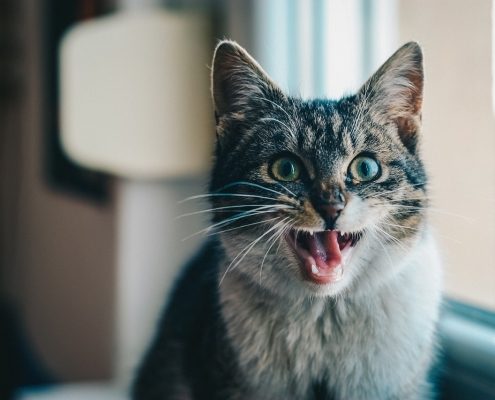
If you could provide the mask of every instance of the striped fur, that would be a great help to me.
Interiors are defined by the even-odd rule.
[[[357,94],[338,100],[303,100],[285,95],[250,56],[234,42],[224,41],[216,49],[213,65],[212,88],[217,124],[217,145],[210,189],[217,235],[205,247],[203,255],[188,268],[176,291],[153,344],[140,371],[135,388],[135,399],[236,399],[418,399],[431,396],[426,376],[434,352],[434,332],[440,298],[440,264],[427,221],[428,185],[420,149],[423,82],[422,55],[417,43],[408,43],[396,52],[363,86]],[[325,223],[312,201],[311,192],[333,186],[341,187],[348,202],[336,222],[336,230],[362,235],[344,270],[343,280],[329,285],[318,285],[305,280],[298,260],[285,239],[288,229],[310,232],[325,229]],[[290,154],[298,158],[303,166],[301,180],[279,183],[270,172],[271,162],[281,154]],[[361,154],[372,155],[380,163],[381,175],[377,180],[367,183],[358,182],[349,175],[349,164]],[[198,313],[198,306],[208,317],[198,325],[181,321],[181,315]],[[196,285],[205,298],[197,297],[187,289]]]

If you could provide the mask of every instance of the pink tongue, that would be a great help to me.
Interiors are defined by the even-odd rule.
[[[338,242],[338,233],[335,231],[326,231],[322,232],[319,232],[311,236],[309,240],[309,249],[311,254],[315,261],[318,268],[321,272],[333,269],[341,264],[342,260],[342,256]]]

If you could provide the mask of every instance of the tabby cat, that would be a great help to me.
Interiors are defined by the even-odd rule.
[[[215,50],[212,73],[212,93],[216,116],[217,141],[209,194],[213,208],[212,237],[183,273],[172,296],[152,344],[138,372],[133,389],[134,400],[203,399],[241,400],[392,399],[422,399],[431,397],[427,376],[435,348],[435,332],[441,288],[440,262],[427,220],[428,198],[427,178],[420,151],[423,86],[422,52],[417,43],[406,43],[354,94],[338,100],[304,100],[284,94],[244,49],[233,41],[222,41]]]

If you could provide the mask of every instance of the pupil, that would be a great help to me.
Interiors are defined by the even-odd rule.
[[[370,172],[370,167],[368,163],[367,162],[363,162],[361,165],[361,172],[365,177],[369,176]]]
[[[291,176],[293,172],[293,166],[291,162],[287,161],[282,164],[282,176],[288,177],[286,176]]]

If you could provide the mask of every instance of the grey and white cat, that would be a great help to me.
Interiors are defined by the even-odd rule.
[[[420,152],[423,73],[421,48],[415,43],[404,44],[362,87],[358,93],[336,101],[299,99],[285,95],[247,52],[234,42],[222,41],[216,49],[213,62],[212,89],[217,125],[217,144],[209,194],[214,212],[213,223],[217,233],[187,267],[171,298],[155,338],[138,373],[133,390],[134,400],[195,399],[258,400],[315,399],[423,399],[431,396],[427,375],[435,350],[435,332],[441,289],[440,263],[427,220],[428,197],[427,180]]]

